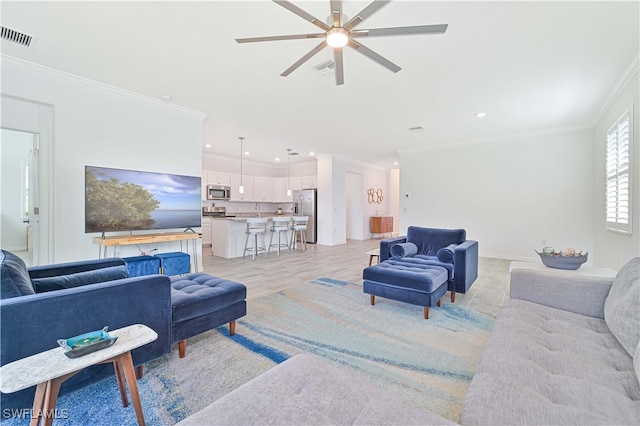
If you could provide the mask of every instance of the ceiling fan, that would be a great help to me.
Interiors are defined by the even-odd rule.
[[[258,37],[235,39],[239,43],[243,43],[299,39],[322,38],[322,42],[311,50],[283,72],[281,76],[287,76],[327,46],[332,47],[334,56],[336,83],[338,85],[344,84],[343,53],[343,47],[347,45],[395,73],[402,68],[355,40],[364,37],[403,35],[441,34],[446,31],[448,24],[428,25],[367,29],[354,29],[361,23],[392,0],[376,0],[368,5],[357,14],[343,23],[342,0],[330,0],[331,14],[327,24],[286,0],[273,0],[274,2],[315,25],[325,32],[319,33]]]

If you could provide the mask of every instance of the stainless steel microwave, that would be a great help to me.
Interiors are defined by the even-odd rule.
[[[208,184],[206,193],[207,197],[207,200],[230,200],[231,192],[231,187],[223,185],[218,185]]]

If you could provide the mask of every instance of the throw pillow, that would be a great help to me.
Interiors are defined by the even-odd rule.
[[[640,339],[640,256],[631,260],[618,272],[607,297],[604,306],[604,318],[607,325],[610,330],[627,352],[632,356]]]
[[[454,261],[454,254],[455,248],[458,246],[455,244],[451,244],[448,246],[440,249],[437,253],[437,257],[440,262],[447,263],[453,263]]]
[[[21,296],[35,294],[35,292],[25,264],[23,260],[14,254],[4,250],[0,250],[0,271],[1,277],[0,298],[4,299]]]
[[[417,246],[412,243],[401,243],[392,246],[390,250],[391,256],[396,258],[403,257],[409,257],[417,254],[418,250]]]

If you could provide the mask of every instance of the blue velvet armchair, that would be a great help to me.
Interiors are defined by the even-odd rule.
[[[477,241],[466,239],[466,231],[462,229],[444,229],[410,226],[407,231],[407,235],[399,237],[382,240],[380,244],[380,263],[390,258],[410,257],[411,261],[440,266],[446,268],[448,272],[448,283],[447,288],[451,293],[451,301],[455,302],[455,293],[466,293],[477,278],[478,272],[478,245]]]
[[[0,364],[4,365],[22,358],[57,347],[57,339],[71,337],[108,326],[112,330],[138,323],[147,325],[158,334],[158,340],[132,351],[133,362],[140,372],[140,365],[169,353],[171,349],[171,291],[170,280],[167,276],[157,275],[129,278],[124,260],[115,258],[26,268],[23,261],[12,253],[0,250],[1,287],[0,292],[0,324],[2,331],[0,335]],[[60,395],[76,390],[114,374],[113,365],[103,364],[85,369],[63,383]],[[0,395],[0,403],[3,409],[20,409],[32,407],[35,387],[18,392]]]

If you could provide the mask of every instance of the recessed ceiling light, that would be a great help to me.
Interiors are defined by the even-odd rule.
[[[172,96],[168,95],[164,95],[160,96],[160,100],[161,99],[164,101],[172,101]]]
[[[211,144],[206,144],[205,147],[207,148],[211,148]]]
[[[316,154],[313,152],[309,152],[310,157],[311,156],[314,156]]]
[[[250,152],[249,151],[245,151],[244,154],[246,156],[250,155]]]
[[[475,116],[478,118],[482,118],[486,116],[487,114],[488,113],[482,111],[480,112],[475,113]]]
[[[275,158],[275,161],[280,161],[280,158],[276,157],[278,158]]]
[[[394,166],[397,166],[398,164],[397,160],[396,162],[393,163]]]

